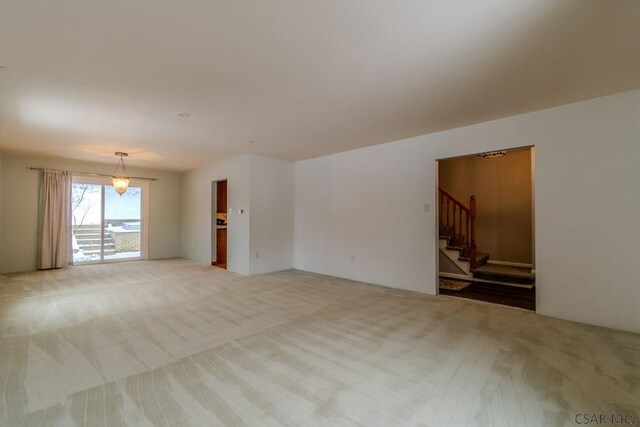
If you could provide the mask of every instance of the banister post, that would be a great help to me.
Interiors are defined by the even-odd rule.
[[[470,218],[469,211],[466,211],[466,215],[465,219],[466,225],[466,231],[465,235],[464,246],[468,249],[470,241]]]
[[[448,198],[446,198],[446,223],[447,233],[449,232],[450,216],[450,209],[449,207],[450,203],[450,199]]]
[[[442,191],[439,191],[439,229],[441,234],[443,231],[444,218],[443,217],[443,195]]]
[[[471,227],[470,246],[469,250],[470,266],[471,270],[475,270],[477,267],[476,244],[476,233],[475,229],[476,209],[476,200],[475,196],[471,196],[470,201],[470,219]]]
[[[463,210],[461,209],[459,210],[458,225],[458,235],[456,236],[457,242],[457,246],[463,246],[463,239],[462,234],[463,230],[462,223]]]
[[[454,203],[453,204],[452,223],[452,233],[451,231],[452,239],[452,244],[455,245],[456,239],[456,211],[458,210],[458,206]]]

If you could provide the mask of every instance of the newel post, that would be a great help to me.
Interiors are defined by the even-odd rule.
[[[443,194],[441,190],[439,192],[439,227],[440,233],[443,233],[444,220],[443,215]]]
[[[477,267],[476,244],[476,232],[475,228],[476,210],[476,200],[475,196],[471,196],[470,201],[470,216],[471,228],[470,245],[469,250],[470,266],[471,270],[475,270]]]

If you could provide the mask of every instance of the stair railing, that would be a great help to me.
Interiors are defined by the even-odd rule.
[[[476,199],[474,195],[470,197],[469,207],[467,207],[443,189],[439,189],[439,227],[440,235],[445,235],[450,237],[449,245],[462,248],[464,256],[470,258],[470,267],[472,271],[477,267],[476,232],[475,228],[476,210]]]

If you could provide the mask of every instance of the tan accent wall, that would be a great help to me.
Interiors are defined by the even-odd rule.
[[[532,264],[532,190],[531,149],[509,151],[506,156],[499,158],[482,158],[478,156],[471,156],[441,161],[439,165],[439,186],[467,205],[471,196],[475,194],[477,201],[477,244],[479,252],[489,253],[492,260]]]

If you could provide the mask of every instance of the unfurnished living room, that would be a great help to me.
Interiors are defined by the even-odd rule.
[[[640,255],[640,0],[459,0],[195,1],[0,0],[0,426],[539,426],[632,425],[640,423],[640,283],[636,269]]]

